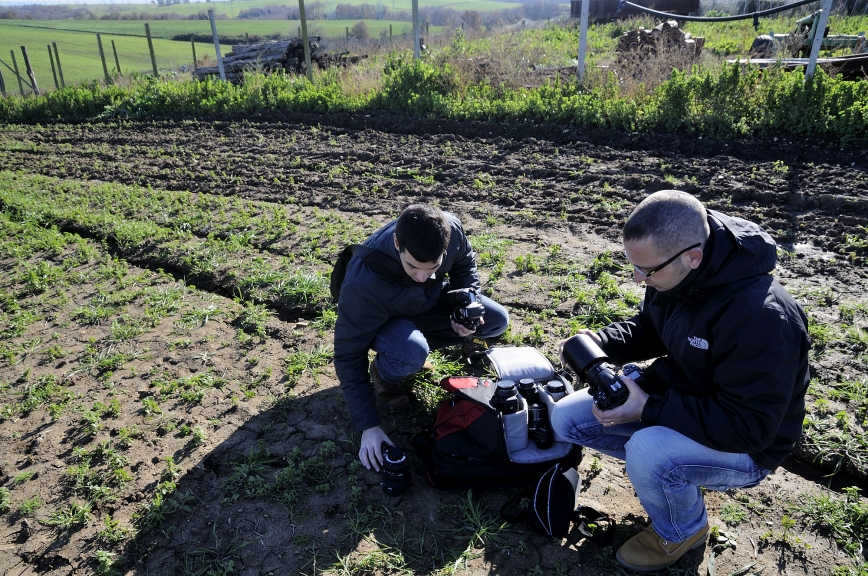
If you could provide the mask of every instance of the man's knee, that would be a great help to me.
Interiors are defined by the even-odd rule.
[[[666,447],[661,445],[662,439],[659,433],[661,427],[654,426],[641,429],[634,433],[625,445],[627,474],[633,479],[640,475],[646,476],[650,475],[654,476],[661,475],[672,467],[669,456],[669,452]]]
[[[484,296],[482,303],[486,307],[484,319],[486,323],[481,326],[480,332],[487,338],[492,338],[502,335],[506,330],[509,324],[509,314],[505,307]]]
[[[385,363],[388,367],[387,372],[393,374],[400,374],[405,376],[416,373],[421,370],[429,354],[429,347],[427,341],[420,332],[414,331],[401,342],[393,342],[391,346],[387,348],[391,353],[384,350],[379,354],[379,361]]]

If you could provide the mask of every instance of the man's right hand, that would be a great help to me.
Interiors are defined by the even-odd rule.
[[[577,334],[583,334],[589,336],[598,346],[602,346],[602,341],[596,332],[592,331],[588,329],[580,329]],[[569,339],[565,339],[558,343],[558,355],[560,359],[562,364],[566,364],[562,355],[563,349],[565,342]]]
[[[362,434],[361,445],[359,453],[359,457],[362,464],[366,469],[370,470],[372,466],[378,473],[383,462],[382,449],[382,443],[385,442],[391,446],[393,443],[384,432],[380,426],[376,426],[371,428],[364,430]]]

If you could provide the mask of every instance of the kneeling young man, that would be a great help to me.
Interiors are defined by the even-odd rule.
[[[403,408],[410,403],[400,384],[404,378],[421,370],[430,350],[463,343],[466,336],[486,338],[500,336],[508,327],[508,312],[500,305],[477,292],[477,297],[485,309],[480,326],[473,331],[450,318],[456,304],[448,302],[446,296],[449,291],[466,287],[478,292],[480,286],[474,253],[458,218],[429,205],[415,204],[406,208],[398,218],[373,233],[363,244],[379,252],[376,256],[392,261],[367,263],[355,255],[348,264],[338,303],[338,316],[334,336],[334,364],[355,428],[363,433],[359,457],[364,467],[378,470],[382,462],[382,442],[393,444],[381,428],[377,405],[386,408]],[[378,354],[369,367],[368,352],[371,348]]]
[[[570,441],[626,461],[626,471],[652,525],[622,545],[615,556],[621,565],[633,571],[652,572],[673,564],[686,552],[703,544],[709,528],[701,487],[718,491],[756,485],[784,461],[800,438],[809,376],[807,319],[801,307],[770,274],[776,263],[776,244],[758,225],[706,209],[695,197],[677,190],[653,193],[636,207],[623,229],[623,242],[634,280],[647,286],[640,313],[626,321],[615,323],[597,332],[581,331],[593,338],[615,364],[657,358],[648,368],[641,388],[630,378],[623,378],[630,392],[625,404],[606,411],[598,410],[586,389],[558,401],[550,419],[554,429]]]

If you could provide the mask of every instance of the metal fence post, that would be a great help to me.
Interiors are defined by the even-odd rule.
[[[833,0],[824,0],[818,22],[815,18],[815,31],[808,64],[805,73],[805,78],[806,82],[811,80],[814,74],[816,66],[816,62],[819,54],[822,43],[829,14],[832,8]]]
[[[226,76],[221,53],[213,9],[209,9],[208,13],[212,32],[212,36],[221,80],[226,82]]]
[[[414,43],[414,60],[420,60],[421,56],[420,43],[419,16],[418,0],[412,0],[413,35]]]
[[[158,72],[152,40],[148,22],[144,24],[152,65],[153,73],[155,77],[158,76]]]
[[[587,36],[589,16],[589,8],[590,0],[582,0],[580,16],[580,33],[578,53],[577,74],[578,81],[582,81],[585,71],[585,63],[587,43]]]
[[[55,60],[57,65],[58,74],[59,74],[61,88],[65,88],[65,83],[63,75],[60,61],[59,54],[57,47],[56,42],[52,42],[52,46],[54,51]]]

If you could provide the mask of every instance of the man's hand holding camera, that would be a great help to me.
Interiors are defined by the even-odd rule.
[[[625,403],[617,407],[604,411],[599,409],[596,405],[592,406],[592,412],[594,416],[603,426],[608,427],[633,422],[641,419],[642,414],[644,407],[649,395],[637,385],[633,379],[627,376],[619,376],[628,389],[629,395]]]
[[[636,365],[626,365],[623,375],[617,376],[610,365],[605,362],[608,358],[600,348],[602,342],[597,334],[587,329],[582,329],[572,338],[560,342],[558,348],[561,361],[572,368],[583,381],[587,381],[589,385],[589,392],[594,398],[592,412],[597,421],[607,428],[640,420],[649,395],[641,388],[633,378],[642,378],[642,372]],[[626,386],[626,391],[621,387]]]

